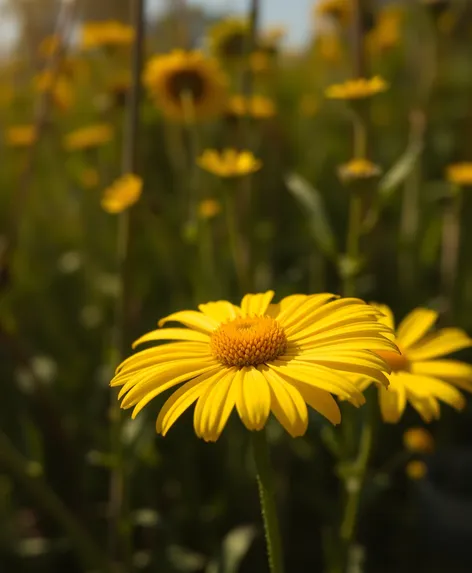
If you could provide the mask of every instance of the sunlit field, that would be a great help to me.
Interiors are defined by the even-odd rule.
[[[247,0],[246,14],[215,14],[177,0],[153,20],[144,0],[127,0],[127,20],[111,8],[103,20],[85,16],[80,1],[57,2],[48,28],[35,26],[34,2],[10,2],[22,35],[0,61],[0,381],[0,573],[465,573],[472,570],[472,228],[472,4],[467,0],[413,0],[407,1],[317,0],[308,14],[310,39],[294,49],[283,25],[266,27],[261,16],[270,0]]]

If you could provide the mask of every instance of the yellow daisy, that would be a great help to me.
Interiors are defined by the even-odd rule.
[[[332,99],[359,99],[366,98],[387,90],[389,86],[380,76],[376,76],[370,79],[360,78],[347,81],[343,83],[330,86],[325,90],[326,97]]]
[[[64,141],[64,145],[67,150],[72,151],[94,148],[108,143],[111,141],[114,135],[113,129],[111,125],[104,123],[94,124],[73,131],[65,136]]]
[[[314,13],[315,17],[330,17],[342,23],[347,23],[351,17],[352,9],[351,0],[319,0],[314,7]]]
[[[117,180],[105,190],[101,203],[102,208],[107,212],[111,214],[115,214],[120,213],[128,208],[137,202],[141,196],[143,183],[141,178],[133,174],[126,174]]]
[[[249,98],[241,94],[235,94],[229,98],[227,106],[227,115],[235,117],[240,117],[249,116],[255,119],[266,119],[272,117],[276,114],[276,107],[272,99],[262,95],[256,94],[249,97]]]
[[[213,199],[205,199],[200,202],[198,208],[198,212],[199,216],[203,219],[212,219],[220,213],[222,209],[221,204],[217,200]]]
[[[148,63],[144,75],[144,82],[150,94],[162,108],[163,112],[171,118],[177,120],[185,120],[195,116],[195,119],[207,119],[219,115],[223,110],[226,104],[227,92],[227,79],[218,64],[216,60],[206,57],[202,52],[196,51],[187,52],[180,50],[176,50],[169,54],[154,56]]]
[[[197,160],[197,164],[202,168],[220,177],[237,177],[244,176],[257,171],[261,168],[262,162],[256,158],[250,151],[238,151],[234,149],[226,149],[220,152],[213,149],[206,149]]]
[[[264,293],[244,295],[240,307],[223,300],[199,305],[199,311],[183,311],[174,313],[160,320],[159,328],[168,322],[179,322],[188,328],[174,327],[154,330],[138,339],[132,347],[151,342],[172,341],[142,350],[125,360],[118,368],[110,386],[122,386],[118,396],[122,408],[134,407],[132,419],[154,398],[169,389],[183,384],[164,404],[157,418],[156,431],[164,436],[182,413],[198,400],[194,414],[194,427],[197,435],[207,441],[217,441],[234,407],[248,430],[261,430],[265,425],[271,411],[292,437],[304,435],[308,422],[307,403],[335,425],[341,421],[340,410],[332,394],[343,397],[358,407],[365,401],[361,391],[347,378],[346,373],[364,374],[382,384],[386,383],[387,364],[372,351],[396,351],[396,346],[384,336],[391,330],[377,320],[378,313],[369,305],[356,298],[340,298],[328,293],[288,296],[276,304],[271,304],[274,291]]]
[[[381,175],[381,170],[379,166],[366,159],[358,158],[360,159],[353,159],[339,167],[339,175],[342,180],[346,182],[369,179]]]
[[[390,383],[388,389],[380,388],[379,399],[382,416],[385,422],[394,423],[398,422],[402,415],[408,402],[414,407],[425,421],[429,422],[440,417],[440,400],[459,410],[465,406],[464,398],[457,388],[472,392],[472,366],[456,360],[444,359],[444,356],[462,349],[472,346],[472,340],[463,330],[456,328],[446,328],[430,332],[438,317],[438,312],[423,308],[417,308],[407,315],[399,325],[391,339],[398,345],[401,355],[383,351],[377,353],[388,362],[392,370],[388,377]],[[383,314],[380,319],[386,326],[395,329],[394,318],[390,309],[384,305],[374,305]],[[358,386],[363,390],[372,382],[363,379]]]
[[[468,186],[472,185],[472,162],[462,162],[454,164],[448,166],[446,172],[446,177],[449,182],[461,186]]]
[[[6,144],[10,147],[28,147],[32,145],[36,141],[37,137],[37,130],[35,125],[31,124],[26,124],[24,125],[18,125],[12,126],[6,129],[5,134],[5,138]]]
[[[118,21],[111,20],[107,21],[92,21],[84,23],[81,30],[81,44],[82,48],[86,49],[102,47],[109,47],[128,46],[134,41],[134,29],[130,26]]]
[[[215,57],[223,61],[239,59],[245,55],[248,46],[249,32],[249,22],[247,19],[235,18],[229,18],[215,23],[209,30],[208,35],[209,46],[210,50]]]
[[[434,439],[430,432],[424,428],[418,427],[407,429],[407,431],[403,434],[403,442],[405,447],[409,452],[416,453],[430,453],[434,451]]]

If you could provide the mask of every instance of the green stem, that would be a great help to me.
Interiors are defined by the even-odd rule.
[[[455,288],[457,281],[460,246],[461,222],[462,200],[462,189],[454,189],[454,193],[445,209],[443,217],[442,254],[441,266],[442,284],[442,288],[445,304],[445,310],[444,314],[449,320],[453,317]],[[460,306],[456,304],[456,309]]]
[[[41,509],[55,520],[62,529],[66,532],[84,565],[84,569],[93,569],[104,572],[112,573],[114,570],[85,528],[69,511],[62,501],[37,472],[33,472],[28,462],[14,447],[4,434],[0,432],[0,464],[19,482],[24,486],[25,490],[34,500]]]
[[[355,282],[357,271],[355,267],[358,262],[360,251],[360,245],[362,209],[362,197],[358,194],[354,190],[350,200],[349,212],[348,233],[347,237],[346,252],[348,263],[352,268],[347,269],[344,278],[343,292],[344,296],[354,296],[356,288]]]
[[[256,468],[261,510],[264,524],[267,550],[270,570],[271,573],[283,573],[284,569],[283,564],[283,553],[275,500],[275,492],[272,467],[270,461],[269,450],[264,430],[251,432],[253,452]]]
[[[244,250],[238,226],[238,210],[236,202],[236,190],[233,185],[229,185],[224,189],[225,199],[225,212],[227,225],[227,229],[229,241],[235,269],[241,293],[247,292],[248,284],[248,272]]]

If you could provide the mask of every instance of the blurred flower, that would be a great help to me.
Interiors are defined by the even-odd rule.
[[[408,477],[412,480],[420,480],[424,478],[427,474],[427,468],[426,464],[422,461],[418,460],[414,460],[409,462],[406,466],[406,473]]]
[[[266,73],[271,70],[273,59],[273,55],[270,54],[263,50],[257,50],[251,54],[249,59],[251,70],[256,74],[261,74]]]
[[[109,143],[112,139],[114,135],[113,129],[111,125],[104,123],[96,123],[73,131],[65,136],[64,141],[64,145],[67,150],[72,151],[87,149],[97,147]]]
[[[385,363],[371,350],[392,350],[396,347],[381,334],[390,330],[377,321],[375,310],[358,299],[339,299],[329,294],[287,296],[277,304],[270,305],[274,292],[244,295],[240,307],[223,300],[199,305],[199,311],[183,311],[174,313],[159,321],[159,328],[168,322],[180,322],[188,328],[170,327],[149,332],[136,341],[132,347],[151,342],[172,341],[143,350],[125,360],[117,369],[110,386],[122,386],[119,396],[122,408],[134,407],[133,418],[154,398],[163,392],[185,382],[163,405],[156,422],[156,432],[165,435],[178,418],[198,399],[194,415],[194,427],[197,435],[207,441],[217,441],[234,407],[248,430],[261,430],[266,424],[271,411],[292,437],[304,435],[308,424],[307,404],[336,425],[341,419],[339,408],[331,394],[342,396],[358,406],[365,402],[363,395],[345,376],[345,372],[369,373],[381,384],[385,384]]]
[[[206,119],[219,115],[226,105],[227,91],[227,80],[216,60],[207,57],[201,52],[197,51],[187,52],[180,50],[176,50],[169,54],[155,56],[148,62],[144,75],[144,82],[151,96],[156,99],[165,114],[174,120]]]
[[[81,44],[82,48],[86,49],[104,47],[128,46],[134,41],[134,29],[130,26],[118,21],[110,20],[108,21],[94,21],[86,22],[82,25],[81,36]]]
[[[424,428],[418,427],[411,428],[404,432],[403,437],[403,442],[405,447],[409,452],[416,453],[432,453],[434,450],[434,439],[430,432]]]
[[[287,32],[287,27],[283,25],[274,25],[262,30],[260,35],[262,44],[267,45],[274,45],[278,43],[286,36]]]
[[[37,130],[35,125],[31,124],[27,124],[21,125],[12,126],[6,129],[5,134],[5,138],[6,144],[10,147],[29,147],[36,141],[37,137]]]
[[[343,45],[339,36],[336,32],[324,32],[318,35],[315,40],[315,49],[323,61],[333,64],[342,61],[343,55]]]
[[[403,10],[398,6],[385,6],[379,13],[376,24],[366,37],[366,48],[372,53],[379,52],[393,48],[398,44],[401,38],[401,27],[404,15]]]
[[[276,107],[272,99],[262,95],[254,94],[248,98],[241,94],[236,94],[229,98],[227,106],[227,114],[231,116],[241,117],[250,116],[255,119],[266,119],[272,117],[276,114]]]
[[[359,99],[368,97],[387,90],[389,86],[380,76],[376,76],[370,79],[360,78],[345,81],[344,83],[331,85],[325,90],[326,97],[333,99]]]
[[[99,183],[100,179],[97,169],[91,167],[87,167],[82,170],[79,174],[79,181],[82,186],[86,189],[92,189],[97,187]]]
[[[319,0],[314,6],[314,13],[315,17],[329,17],[334,19],[343,24],[347,23],[351,19],[352,9],[351,0]]]
[[[398,344],[401,354],[382,351],[375,351],[391,366],[392,372],[388,377],[390,382],[388,389],[379,388],[379,397],[382,416],[385,422],[394,423],[399,422],[408,401],[427,423],[440,417],[439,399],[460,411],[465,405],[464,397],[456,388],[472,392],[472,366],[456,360],[442,359],[446,355],[471,346],[472,340],[463,330],[456,328],[445,328],[433,332],[429,332],[437,319],[439,313],[425,308],[417,308],[408,314],[398,326],[395,336],[390,337]],[[374,305],[383,315],[378,319],[394,330],[394,318],[391,310],[386,305]],[[364,380],[359,383],[362,391],[369,385],[370,381]]]
[[[451,183],[461,186],[472,186],[472,162],[462,162],[447,166],[446,174],[447,180]]]
[[[208,35],[209,47],[211,52],[214,56],[222,61],[228,61],[243,58],[248,48],[249,34],[249,20],[240,18],[229,18],[220,21],[213,25],[209,30]]]
[[[217,200],[213,199],[205,199],[200,202],[198,208],[198,212],[199,216],[203,219],[209,219],[213,218],[221,212],[221,204]]]
[[[62,110],[68,110],[73,105],[74,99],[74,93],[70,81],[63,76],[59,75],[54,75],[51,71],[47,70],[38,74],[34,79],[34,87],[40,92],[50,92],[53,103]]]
[[[312,117],[317,114],[320,107],[319,99],[315,95],[311,94],[302,94],[299,104],[299,108],[300,114],[308,117]]]
[[[141,196],[143,183],[141,178],[133,174],[127,174],[116,180],[111,186],[109,186],[104,192],[101,203],[103,209],[110,214],[115,214],[120,213],[136,203]]]
[[[40,55],[46,58],[48,58],[52,56],[58,51],[61,41],[60,37],[55,34],[46,37],[40,42],[38,50]]]
[[[357,159],[353,159],[339,167],[339,177],[345,182],[349,182],[355,180],[364,180],[379,176],[381,174],[381,170],[379,166],[366,159],[359,158]]]
[[[131,74],[127,71],[116,75],[111,78],[108,83],[108,88],[109,93],[113,99],[115,105],[120,107],[126,105],[126,98],[130,88],[131,84]]]
[[[220,177],[237,177],[244,176],[257,171],[261,168],[262,162],[254,157],[251,151],[238,151],[234,149],[226,149],[220,152],[212,149],[206,149],[203,153],[197,160],[197,164],[202,168]]]

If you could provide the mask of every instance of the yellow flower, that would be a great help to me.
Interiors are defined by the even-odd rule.
[[[409,478],[413,480],[420,480],[424,478],[427,474],[427,468],[426,464],[422,461],[418,460],[413,460],[408,463],[406,467],[406,473]]]
[[[67,150],[72,151],[87,149],[97,147],[109,143],[112,139],[114,135],[112,126],[105,123],[94,124],[81,128],[77,129],[65,136],[64,141],[64,145]]]
[[[434,439],[430,432],[424,428],[418,427],[407,429],[407,431],[403,433],[403,442],[405,447],[409,452],[416,453],[430,453],[434,451]]]
[[[234,149],[226,149],[220,152],[213,149],[206,149],[197,160],[197,165],[213,174],[223,178],[244,176],[257,171],[261,168],[262,162],[254,157],[251,151],[238,151]]]
[[[327,88],[325,92],[326,96],[331,99],[359,99],[369,97],[387,90],[389,86],[380,76],[376,76],[370,79],[360,78],[347,81],[341,84],[335,84]]]
[[[447,167],[446,174],[447,180],[451,183],[461,186],[468,186],[472,185],[472,162],[463,162],[459,163],[453,164]]]
[[[399,422],[408,401],[427,423],[440,417],[440,400],[461,411],[465,404],[464,398],[457,388],[472,392],[472,366],[456,360],[443,359],[444,356],[462,349],[472,346],[472,341],[463,330],[456,328],[446,328],[430,332],[438,316],[437,312],[423,308],[417,308],[408,314],[399,325],[393,338],[402,354],[394,354],[382,351],[377,353],[388,362],[392,370],[388,377],[390,382],[388,390],[381,387],[379,397],[381,413],[385,422],[394,423]],[[390,309],[384,305],[374,305],[383,315],[380,319],[385,325],[394,329],[394,318]],[[371,382],[364,380],[358,384],[363,391]]]
[[[205,199],[200,202],[198,207],[198,211],[199,215],[202,219],[209,219],[213,218],[221,212],[221,204],[217,200],[211,199]]]
[[[134,407],[133,418],[154,398],[170,388],[183,384],[164,404],[157,418],[156,431],[164,436],[182,413],[197,401],[194,416],[194,428],[197,435],[207,441],[217,441],[234,407],[247,430],[261,430],[265,425],[271,411],[292,437],[304,435],[308,422],[307,404],[336,425],[341,419],[339,408],[331,394],[343,397],[359,407],[365,398],[346,376],[346,372],[366,374],[384,385],[386,365],[372,350],[395,350],[395,346],[382,335],[390,330],[377,321],[377,312],[361,300],[352,298],[338,298],[328,293],[307,296],[298,294],[286,297],[277,304],[271,304],[274,291],[258,294],[246,294],[239,307],[223,300],[199,305],[199,311],[176,312],[160,320],[159,328],[168,322],[179,322],[189,328],[160,328],[144,335],[134,343],[134,347],[149,342],[172,341],[142,350],[124,361],[117,369],[110,386],[122,386],[119,396],[122,408]]]
[[[40,42],[38,51],[40,55],[47,58],[53,56],[58,50],[61,44],[60,37],[55,34],[46,37]]]
[[[377,22],[373,29],[368,34],[366,38],[366,48],[372,53],[390,49],[396,46],[399,42],[401,38],[401,27],[403,19],[403,11],[397,6],[387,6],[379,12]]]
[[[216,60],[207,57],[201,52],[197,51],[187,52],[180,50],[176,50],[169,54],[156,56],[148,62],[144,75],[144,82],[150,94],[161,107],[164,113],[173,119],[178,120],[207,119],[219,115],[223,110],[226,104],[227,94],[227,80]]]
[[[254,94],[249,99],[245,96],[241,94],[237,94],[230,97],[228,101],[227,110],[228,115],[239,117],[250,116],[255,119],[266,119],[274,116],[276,112],[276,107],[273,101],[269,98],[262,95]]]
[[[108,21],[91,21],[83,24],[81,32],[81,47],[85,49],[105,47],[129,46],[134,40],[134,29],[130,26],[118,21],[110,20]]]
[[[341,61],[343,57],[343,46],[338,33],[332,32],[325,32],[316,37],[315,46],[322,60],[329,63],[337,63]]]
[[[115,214],[120,213],[128,208],[137,202],[141,196],[143,183],[141,178],[133,174],[126,174],[117,180],[105,190],[101,203],[102,208],[107,212],[111,214]]]
[[[213,25],[209,30],[208,35],[209,47],[212,54],[217,58],[223,61],[237,60],[244,56],[248,47],[249,31],[249,22],[247,19],[235,18],[229,18],[220,21]]]
[[[353,159],[339,167],[339,175],[342,180],[346,182],[357,180],[363,180],[375,177],[381,174],[381,168],[367,159],[358,158],[360,159]]]
[[[28,147],[35,143],[37,137],[37,133],[36,126],[31,124],[26,124],[24,125],[17,125],[7,128],[5,134],[5,140],[7,145],[11,147]]]
[[[47,70],[37,75],[34,79],[35,88],[40,92],[50,92],[53,103],[59,108],[64,111],[70,109],[74,102],[74,92],[71,83],[63,76],[59,75],[55,76],[51,71]]]
[[[320,0],[314,7],[314,13],[315,17],[330,17],[342,23],[346,23],[351,19],[352,9],[351,0]]]

